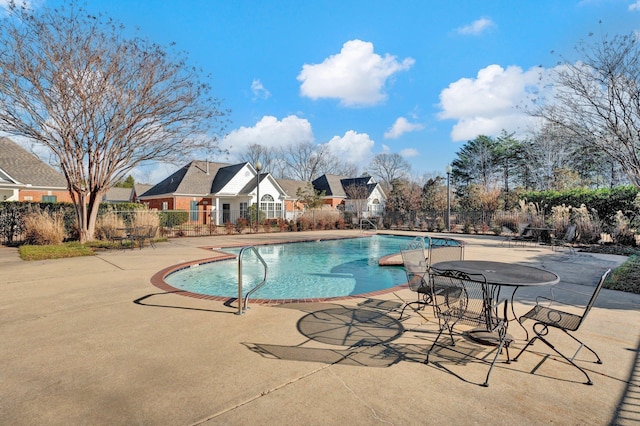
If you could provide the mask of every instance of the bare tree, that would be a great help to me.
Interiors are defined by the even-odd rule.
[[[311,142],[303,142],[290,145],[281,150],[281,160],[287,165],[287,177],[302,181],[309,182],[317,178],[326,169],[327,161],[329,154],[327,145],[315,145]]]
[[[553,75],[554,89],[552,99],[542,99],[543,105],[532,113],[547,120],[554,125],[563,128],[586,146],[596,147],[605,152],[618,162],[633,184],[640,188],[640,42],[635,34],[605,37],[593,44],[582,43],[576,47],[581,61],[573,63],[565,60],[562,66],[556,67]]]
[[[392,182],[397,179],[408,178],[411,168],[409,164],[403,157],[396,153],[380,153],[375,156],[369,167],[372,173],[378,180],[383,187],[387,192],[391,190]]]
[[[240,156],[240,160],[255,165],[257,161],[260,161],[263,170],[268,171],[273,173],[277,159],[275,150],[270,147],[257,144],[250,144],[247,151]]]
[[[365,211],[367,211],[368,201],[370,191],[366,184],[354,184],[356,183],[347,185],[344,189],[347,199],[345,205],[346,210],[350,206],[356,214],[358,220],[362,218]]]
[[[99,202],[104,192],[127,175],[135,167],[150,160],[170,160],[199,149],[216,147],[216,138],[208,135],[211,129],[223,130],[224,120],[219,101],[209,97],[210,87],[200,80],[199,71],[186,65],[186,54],[169,52],[157,44],[136,37],[126,38],[121,24],[101,15],[93,16],[72,0],[58,9],[48,8],[31,9],[10,4],[7,16],[0,20],[0,130],[41,143],[52,151],[67,182],[76,210],[81,241],[93,240]]]

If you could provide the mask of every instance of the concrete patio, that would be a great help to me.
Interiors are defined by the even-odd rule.
[[[550,349],[538,342],[515,363],[496,363],[488,388],[481,387],[488,365],[481,359],[491,354],[492,347],[481,348],[459,336],[455,350],[437,349],[430,364],[422,363],[438,329],[432,311],[413,312],[400,322],[398,306],[416,296],[407,288],[369,298],[355,298],[319,303],[301,303],[270,306],[252,304],[247,314],[236,316],[236,301],[221,302],[187,297],[151,286],[151,276],[171,265],[216,256],[208,247],[356,235],[360,232],[328,231],[324,232],[269,234],[173,239],[152,249],[101,252],[98,256],[33,262],[20,261],[16,248],[0,247],[0,425],[68,425],[72,424],[109,425],[275,424],[279,425],[372,424],[638,424],[640,420],[640,296],[604,289],[578,335],[600,354],[604,364],[591,363],[588,351],[581,351],[577,361],[588,370],[594,386],[584,385],[582,373],[557,358]],[[559,285],[589,293],[603,271],[624,261],[624,257],[555,251],[540,247],[505,247],[497,237],[456,235],[466,242],[465,258],[501,260],[547,268],[562,277]],[[520,289],[517,294],[516,313],[524,314],[535,299],[536,291]],[[515,338],[511,356],[524,345],[524,331],[515,324],[508,329]],[[559,349],[573,354],[574,345],[556,334]],[[549,288],[536,290],[548,295]]]

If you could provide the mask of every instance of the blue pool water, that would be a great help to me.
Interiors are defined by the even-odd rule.
[[[378,261],[381,257],[399,252],[401,247],[411,241],[412,237],[389,236],[377,235],[372,237],[256,246],[257,250],[268,265],[268,278],[266,284],[250,296],[256,299],[297,299],[339,297],[367,293],[396,286],[406,282],[406,276],[403,268],[378,266]],[[203,264],[180,270],[168,275],[164,280],[175,288],[205,295],[231,297],[238,297],[238,269],[236,260],[230,260]],[[243,253],[243,295],[261,281],[263,276],[263,267],[251,249]],[[241,249],[225,249],[225,252],[238,253]],[[435,239],[433,245],[438,243]]]

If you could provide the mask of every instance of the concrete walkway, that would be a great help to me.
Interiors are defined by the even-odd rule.
[[[295,238],[312,239],[361,234],[331,231],[173,239],[152,249],[104,252],[92,257],[30,262],[20,261],[15,248],[0,248],[0,425],[111,425],[272,424],[276,425],[381,424],[638,424],[640,420],[640,309],[640,296],[604,289],[579,334],[602,358],[603,364],[591,364],[588,351],[581,351],[577,359],[588,371],[595,385],[586,386],[579,371],[556,358],[546,346],[538,343],[516,363],[497,363],[487,389],[481,386],[488,367],[481,359],[491,355],[492,348],[477,347],[459,336],[455,350],[436,350],[429,365],[422,363],[438,329],[431,311],[412,312],[400,323],[398,307],[415,296],[407,289],[367,299],[357,298],[321,303],[268,306],[254,304],[244,316],[235,315],[236,304],[192,298],[160,290],[149,283],[152,276],[167,266],[214,256],[200,247],[218,247]],[[497,238],[457,235],[466,242],[466,259],[497,259],[543,267],[561,275],[560,285],[588,293],[606,267],[617,267],[625,258],[553,251],[540,247],[507,248]],[[535,300],[536,291],[518,291],[517,313],[522,315]],[[508,329],[516,339],[510,352],[513,357],[524,344],[524,331],[515,324]],[[556,334],[559,349],[571,354],[575,346]]]

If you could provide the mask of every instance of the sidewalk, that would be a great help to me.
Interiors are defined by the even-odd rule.
[[[579,334],[602,357],[603,365],[588,362],[588,351],[581,351],[577,359],[587,369],[595,385],[584,386],[582,373],[555,358],[547,347],[538,343],[515,364],[496,363],[488,388],[481,387],[488,366],[474,358],[434,356],[431,365],[422,363],[438,328],[429,309],[400,322],[397,307],[415,297],[407,288],[371,299],[356,298],[324,303],[265,306],[255,304],[242,316],[235,315],[236,304],[197,299],[163,291],[149,284],[151,276],[169,266],[216,255],[204,248],[295,238],[316,239],[350,234],[342,231],[171,239],[153,249],[102,252],[98,256],[23,263],[14,248],[0,248],[0,424],[182,425],[199,424],[378,424],[596,424],[639,424],[639,400],[640,296],[604,289]],[[603,270],[625,261],[623,257],[554,251],[536,247],[503,248],[498,238],[455,235],[466,242],[465,259],[497,259],[547,268],[561,276],[561,284],[588,292]],[[522,315],[534,301],[536,291],[519,291],[515,310]],[[509,327],[515,338],[511,356],[523,346],[524,331]]]

